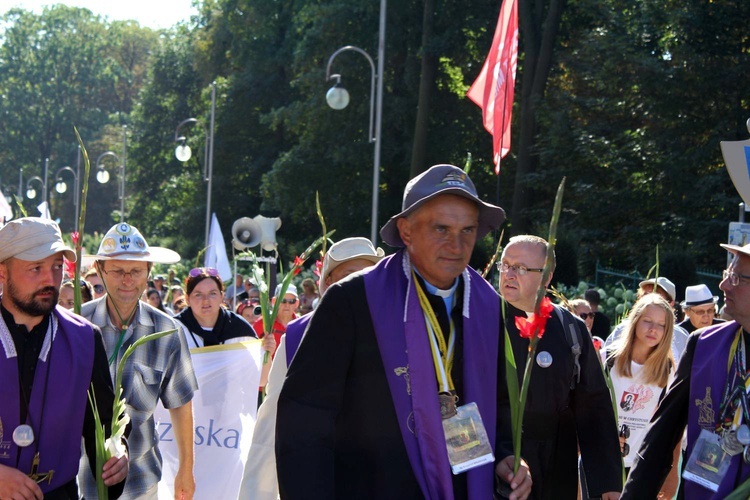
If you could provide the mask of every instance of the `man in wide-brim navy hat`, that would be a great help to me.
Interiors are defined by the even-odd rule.
[[[365,494],[371,498],[492,499],[496,473],[510,485],[518,499],[526,498],[531,488],[531,477],[524,466],[513,476],[511,452],[494,447],[498,436],[497,384],[505,383],[498,365],[498,352],[502,352],[498,295],[488,283],[467,265],[477,240],[501,225],[505,217],[502,208],[481,201],[467,174],[453,165],[436,165],[410,181],[405,188],[401,212],[390,219],[380,231],[384,242],[400,249],[374,266],[329,286],[313,316],[289,370],[278,404],[276,454],[281,498],[309,498],[310,492],[321,498],[356,498]],[[477,460],[468,464],[465,455],[470,455]],[[481,423],[468,416],[481,414]],[[491,449],[497,460],[483,450]]]

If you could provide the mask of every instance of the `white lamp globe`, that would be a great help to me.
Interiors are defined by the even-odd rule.
[[[328,104],[332,109],[337,110],[341,110],[345,108],[349,103],[350,99],[348,91],[344,87],[338,84],[329,89],[326,94],[326,100]]]
[[[110,178],[110,175],[106,170],[102,169],[97,172],[96,177],[96,178],[98,182],[103,184],[108,182]]]
[[[184,162],[188,161],[192,155],[191,149],[188,145],[183,143],[179,145],[175,148],[175,156],[179,161]]]

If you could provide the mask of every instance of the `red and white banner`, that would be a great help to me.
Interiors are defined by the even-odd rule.
[[[518,0],[504,0],[500,12],[497,26],[489,54],[479,75],[466,95],[483,110],[483,122],[486,129],[493,137],[493,141],[495,172],[499,174],[500,159],[510,151],[511,131],[511,119],[514,96],[514,89],[518,57]]]

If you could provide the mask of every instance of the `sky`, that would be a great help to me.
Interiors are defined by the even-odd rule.
[[[198,12],[191,7],[192,0],[62,0],[58,1],[50,0],[0,0],[0,16],[15,6],[40,14],[44,6],[52,5],[60,3],[65,5],[86,8],[110,21],[121,20],[136,20],[142,26],[154,29],[169,28],[180,21],[189,20],[190,16]]]

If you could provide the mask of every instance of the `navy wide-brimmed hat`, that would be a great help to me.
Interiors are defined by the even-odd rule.
[[[479,210],[477,233],[479,239],[491,231],[499,228],[505,219],[505,213],[502,208],[485,202],[478,198],[476,189],[468,174],[456,166],[446,164],[436,165],[409,181],[404,191],[402,206],[402,211],[394,216],[382,227],[380,234],[384,242],[393,247],[401,247],[405,246],[400,236],[397,226],[397,220],[408,215],[428,201],[440,195],[451,194],[466,198],[476,203]]]

